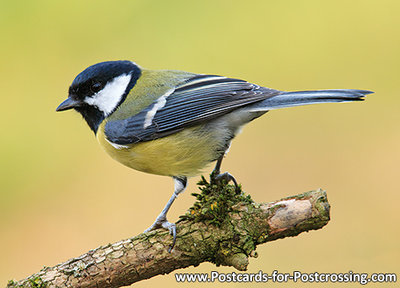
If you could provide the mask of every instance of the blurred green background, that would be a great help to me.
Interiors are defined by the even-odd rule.
[[[51,266],[104,244],[133,236],[141,232],[153,222],[172,192],[172,179],[131,170],[114,161],[102,151],[86,124],[76,112],[55,113],[56,106],[67,97],[67,89],[76,74],[91,64],[106,60],[129,59],[144,67],[154,69],[175,69],[237,77],[265,86],[282,90],[337,88],[356,88],[376,91],[363,103],[317,105],[274,111],[251,123],[235,141],[223,166],[239,180],[256,201],[266,202],[318,188],[326,189],[332,206],[330,223],[323,229],[258,247],[259,258],[251,260],[248,271],[313,272],[400,272],[399,224],[400,102],[399,80],[400,72],[400,1],[160,1],[49,1],[0,1],[0,18],[1,155],[0,178],[0,285],[5,285],[7,280],[24,278],[45,266]],[[189,189],[179,197],[168,216],[174,222],[195,200],[189,193],[196,191],[197,178],[191,180]],[[140,282],[135,287],[153,285],[176,286],[175,277],[171,274]],[[218,267],[206,263],[196,267],[174,272],[232,272],[234,268]],[[290,283],[284,287],[308,287],[310,284]],[[316,284],[315,287],[337,287],[337,284]],[[234,284],[241,288],[249,284]],[[192,288],[206,285],[192,284]],[[345,287],[358,287],[357,283]]]

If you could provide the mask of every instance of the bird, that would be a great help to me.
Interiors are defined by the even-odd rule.
[[[365,96],[373,92],[367,90],[347,89],[316,90],[287,92],[264,87],[239,79],[209,74],[200,74],[174,70],[152,70],[143,68],[134,62],[127,60],[117,60],[97,63],[85,69],[76,76],[68,90],[68,98],[57,107],[56,112],[73,109],[81,114],[103,148],[112,158],[133,169],[148,173],[172,177],[174,184],[174,190],[171,197],[155,221],[145,232],[161,228],[167,229],[173,237],[173,243],[168,250],[173,249],[176,239],[176,225],[167,220],[167,214],[176,197],[186,189],[189,177],[197,176],[209,163],[216,162],[213,173],[215,181],[233,181],[237,188],[237,180],[229,172],[221,173],[221,163],[234,138],[244,125],[272,110],[303,105],[323,103],[363,101]]]

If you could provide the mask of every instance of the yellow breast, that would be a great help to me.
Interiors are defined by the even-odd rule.
[[[131,168],[148,173],[169,176],[193,176],[199,174],[204,167],[211,162],[217,159],[224,149],[225,141],[216,135],[217,131],[209,131],[205,125],[192,127],[172,135],[154,140],[140,143],[120,146],[111,143],[105,138],[104,131],[105,120],[100,126],[97,134],[97,138],[100,144],[112,158]]]

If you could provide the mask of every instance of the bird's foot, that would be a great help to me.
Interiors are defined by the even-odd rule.
[[[224,180],[227,184],[228,183],[231,181],[233,182],[235,186],[235,190],[238,195],[240,192],[240,188],[234,176],[227,172],[221,174],[216,171],[212,171],[214,172],[211,175],[211,181],[214,182],[220,183]]]
[[[166,217],[163,215],[159,215],[161,216],[158,216],[155,222],[148,228],[144,231],[145,233],[148,232],[161,228],[163,228],[169,230],[169,232],[173,237],[173,241],[172,245],[168,248],[168,252],[171,252],[176,242],[176,227],[175,223],[171,223],[167,221]]]

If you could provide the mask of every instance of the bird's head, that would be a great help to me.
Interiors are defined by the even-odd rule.
[[[106,61],[90,66],[77,75],[69,88],[69,93],[68,98],[57,107],[56,111],[62,111],[72,109],[80,112],[92,130],[96,133],[99,125],[104,119],[116,110],[119,105],[123,102],[131,89],[133,88],[141,74],[141,70],[139,66],[130,61]]]

